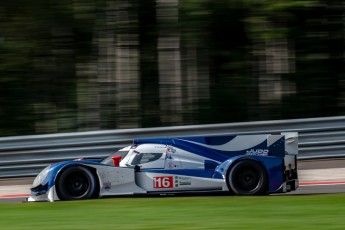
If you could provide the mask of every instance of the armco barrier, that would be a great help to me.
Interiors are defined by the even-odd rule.
[[[0,138],[0,178],[31,176],[35,176],[42,168],[51,163],[59,161],[84,157],[104,157],[129,144],[136,138],[163,137],[172,137],[198,135],[244,134],[271,133],[276,133],[290,131],[294,131],[299,132],[299,160],[336,157],[345,157],[345,116],[335,117],[284,120],[236,123],[205,125],[179,126],[169,127],[114,130],[42,135],[24,136],[8,137]]]

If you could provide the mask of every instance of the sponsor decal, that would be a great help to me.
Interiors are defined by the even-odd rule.
[[[176,176],[175,179],[175,187],[184,186],[188,186],[192,184],[191,179],[190,177],[186,177]]]
[[[186,182],[180,181],[179,184],[180,185],[182,186],[191,185],[191,181],[184,181]]]
[[[104,189],[109,190],[111,187],[111,182],[109,181],[105,182],[103,184]]]
[[[173,178],[172,176],[156,176],[158,177],[153,177],[153,187],[156,188],[172,188],[174,187]]]
[[[168,164],[167,165],[169,169],[172,169],[176,167],[176,165],[172,162],[168,162]]]
[[[267,156],[269,152],[269,150],[267,149],[249,149],[251,150],[247,150],[246,153],[248,155],[260,155]]]

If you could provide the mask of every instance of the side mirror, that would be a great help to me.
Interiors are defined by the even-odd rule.
[[[112,157],[113,161],[113,165],[116,167],[118,167],[120,163],[122,157],[118,155],[116,155]]]

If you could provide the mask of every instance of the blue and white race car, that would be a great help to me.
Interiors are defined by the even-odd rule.
[[[134,140],[132,145],[121,149],[112,155],[104,159],[82,159],[51,164],[40,172],[33,183],[28,201],[47,201],[87,199],[110,196],[134,194],[161,194],[191,192],[225,192],[238,195],[259,195],[296,190],[298,186],[297,165],[296,156],[298,152],[298,138],[297,133],[284,133],[277,135],[238,135],[171,138],[144,139]]]

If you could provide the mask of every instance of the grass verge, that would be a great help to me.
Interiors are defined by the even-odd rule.
[[[0,204],[0,229],[32,229],[36,230],[41,229],[125,229],[209,229],[328,229],[345,229],[345,194],[334,194],[331,195],[269,196],[256,197],[216,196],[174,197],[117,198],[81,201],[46,203],[8,203]]]

